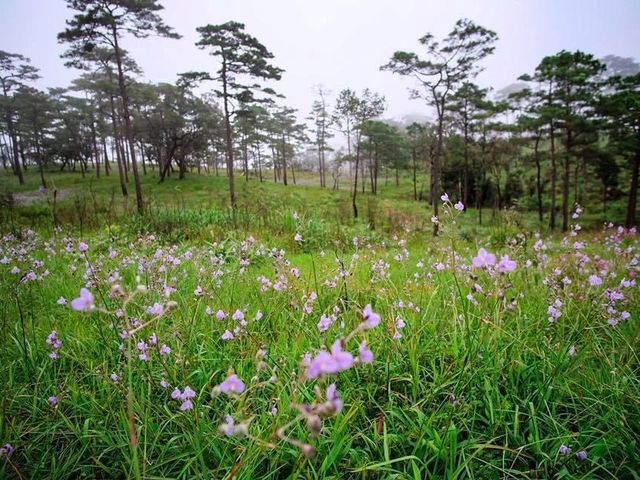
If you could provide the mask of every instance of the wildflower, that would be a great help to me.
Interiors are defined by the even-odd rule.
[[[364,321],[363,324],[365,330],[367,330],[376,327],[380,323],[381,319],[380,315],[374,312],[373,312],[372,308],[370,304],[365,306],[365,307],[362,313]]]
[[[243,382],[239,378],[236,374],[230,374],[219,386],[220,391],[228,395],[235,395],[240,394],[245,391],[245,386]]]
[[[187,400],[183,401],[180,407],[180,410],[183,411],[192,410],[194,406],[191,400]]]
[[[164,344],[160,347],[159,354],[162,356],[166,356],[170,354],[171,352],[171,348]]]
[[[571,452],[571,448],[563,444],[562,444],[559,449],[559,453],[563,455],[569,455]]]
[[[59,402],[59,400],[57,396],[52,396],[48,397],[48,402],[51,407],[55,407]]]
[[[170,386],[168,382],[164,379],[163,378],[160,382],[161,387],[165,389],[166,389]]]
[[[80,242],[78,248],[81,253],[83,253],[87,252],[89,248],[88,244],[84,242]]]
[[[234,435],[236,431],[236,427],[233,419],[231,416],[227,415],[224,423],[220,424],[219,429],[221,432],[228,436],[234,436]]]
[[[589,280],[590,287],[591,286],[599,286],[602,284],[602,280],[599,276],[595,275],[591,275],[588,280]]]
[[[120,377],[115,373],[113,373],[110,375],[110,379],[115,383],[119,383],[120,379]]]
[[[476,257],[475,256],[472,260],[473,267],[477,268],[481,268],[494,265],[496,262],[496,256],[490,253],[483,248],[480,248]]]
[[[329,317],[323,314],[321,317],[320,321],[318,322],[317,327],[320,332],[324,332],[327,331],[330,327],[332,325],[333,321],[332,317]]]
[[[237,309],[232,316],[232,319],[235,321],[240,321],[244,320],[244,313],[240,310]]]
[[[431,218],[431,222],[436,225],[438,225],[439,224],[439,220],[437,216],[432,216]]]
[[[449,197],[447,193],[444,193],[441,197],[442,202],[449,202]]]
[[[573,344],[569,349],[568,354],[572,357],[576,356],[577,352],[576,348]]]
[[[57,304],[60,305],[65,305],[67,304],[67,300],[62,296],[57,300]]]
[[[458,201],[454,206],[455,209],[461,212],[464,210],[464,204],[460,201]]]
[[[343,403],[338,394],[336,385],[332,383],[327,390],[327,399],[330,403],[336,413],[339,413],[343,407]]]
[[[300,233],[296,233],[294,237],[294,240],[297,242],[303,242],[303,238],[301,234]]]
[[[368,364],[373,362],[374,358],[372,351],[368,348],[366,340],[363,340],[359,347],[359,355],[358,357],[360,362],[364,364]]]
[[[10,444],[8,443],[1,447],[0,448],[0,458],[4,457],[9,458],[7,457],[11,456],[14,451],[14,447]]]
[[[510,273],[516,270],[517,263],[510,259],[508,255],[504,255],[500,260],[496,268],[499,273]]]
[[[154,305],[146,309],[146,313],[153,315],[159,316],[163,315],[165,310],[163,305],[159,303],[154,303]]]
[[[578,452],[577,451],[576,456],[579,461],[583,461],[587,459],[587,452],[584,450],[582,450]]]
[[[220,321],[226,320],[225,319],[227,315],[223,310],[218,310],[216,313],[216,318]]]
[[[308,378],[312,379],[325,374],[331,374],[336,373],[339,371],[337,362],[329,352],[321,351],[314,359],[310,361],[307,374]]]
[[[233,333],[227,329],[223,334],[221,337],[221,339],[226,341],[228,340],[232,340],[234,337]]]
[[[203,290],[200,286],[196,286],[198,287],[194,290],[194,295],[197,296],[202,296],[203,294]]]
[[[342,350],[342,340],[336,340],[332,346],[331,350],[331,354],[337,363],[338,371],[342,371],[347,370],[352,367],[354,363],[354,359],[351,353]]]
[[[90,291],[86,288],[82,288],[80,292],[80,297],[73,300],[71,303],[72,308],[77,311],[81,311],[88,312],[92,311],[95,307],[94,302],[94,298]]]

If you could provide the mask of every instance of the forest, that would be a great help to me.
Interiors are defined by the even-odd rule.
[[[159,3],[136,7],[136,2],[72,2],[69,6],[77,12],[57,40],[68,47],[64,55],[66,65],[84,71],[67,89],[39,90],[30,85],[39,77],[37,67],[19,53],[0,52],[0,80],[3,95],[0,151],[4,169],[12,171],[21,185],[28,169],[38,170],[43,188],[54,171],[70,171],[97,176],[118,175],[122,195],[135,194],[139,214],[144,212],[144,197],[138,176],[152,174],[161,182],[173,174],[182,179],[193,172],[228,176],[231,206],[236,209],[235,176],[296,184],[296,170],[314,173],[321,188],[337,188],[346,182],[352,191],[354,217],[358,217],[356,198],[359,188],[376,195],[379,176],[392,174],[397,184],[401,173],[411,176],[414,200],[430,203],[437,217],[439,191],[456,192],[466,207],[535,211],[541,224],[568,231],[571,206],[577,204],[602,212],[603,219],[624,217],[626,226],[635,226],[640,155],[639,85],[640,65],[633,59],[610,55],[598,60],[590,53],[562,51],[541,59],[534,72],[524,72],[513,84],[494,93],[473,83],[484,58],[492,54],[499,35],[467,19],[460,19],[447,36],[439,41],[428,34],[417,41],[424,54],[398,50],[380,69],[415,80],[411,96],[434,107],[434,120],[404,125],[383,119],[386,105],[385,97],[367,89],[359,93],[346,87],[333,98],[319,85],[308,112],[296,112],[277,91],[277,82],[283,73],[270,51],[237,22],[197,27],[200,39],[194,47],[206,50],[216,59],[217,71],[178,73],[175,84],[136,82],[141,70],[121,44],[125,35],[180,37],[158,16]],[[335,149],[332,138],[339,137],[340,146]]]
[[[389,93],[361,83],[332,90],[318,77],[304,109],[281,92],[296,66],[283,64],[243,21],[209,22],[204,12],[192,31],[197,41],[184,44],[165,0],[64,0],[65,22],[56,27],[61,67],[77,76],[66,88],[53,87],[24,52],[0,50],[0,478],[275,479],[630,479],[640,479],[640,376],[637,279],[640,271],[637,201],[640,164],[640,62],[614,51],[604,56],[561,46],[503,85],[488,86],[482,76],[501,47],[499,33],[465,16],[453,22],[447,35],[430,34],[431,18],[413,44],[385,34],[391,54],[379,54],[372,71],[407,91],[406,99],[430,114],[397,116]],[[175,71],[175,82],[149,81],[131,52],[134,41],[150,45],[157,39],[181,43],[180,55],[204,51],[210,68]],[[565,26],[578,29],[576,17],[590,13],[585,1],[584,12],[565,11]],[[290,1],[270,7],[280,14],[300,6]],[[552,0],[530,0],[522,6],[557,6]],[[544,27],[551,37],[559,27],[548,18]],[[153,54],[173,67],[167,53]],[[269,27],[284,30],[285,18]]]

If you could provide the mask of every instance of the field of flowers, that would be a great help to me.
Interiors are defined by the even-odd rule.
[[[609,225],[598,231],[582,232],[578,207],[570,233],[564,237],[547,238],[522,232],[500,243],[462,237],[457,226],[465,212],[445,198],[439,238],[411,233],[387,237],[355,236],[348,246],[305,249],[308,218],[294,214],[297,230],[286,249],[264,237],[171,245],[149,234],[133,238],[117,233],[76,237],[60,231],[47,236],[25,228],[4,236],[0,243],[0,294],[2,334],[0,338],[0,478],[227,478],[250,479],[306,478],[419,479],[640,478],[640,379],[637,275],[640,270],[640,245],[635,231]]]

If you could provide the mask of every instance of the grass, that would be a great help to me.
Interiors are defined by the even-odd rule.
[[[586,230],[564,241],[559,237],[544,238],[546,250],[534,249],[535,220],[517,213],[501,214],[479,228],[472,212],[457,214],[451,207],[443,218],[443,236],[430,238],[426,210],[390,186],[376,200],[364,195],[361,206],[377,201],[377,230],[350,219],[348,193],[269,184],[240,187],[240,222],[234,229],[227,211],[223,178],[203,177],[157,185],[149,178],[144,182],[148,198],[154,198],[148,217],[138,218],[119,202],[108,209],[113,179],[97,184],[85,195],[73,175],[61,175],[55,179],[57,189],[79,189],[56,205],[62,230],[53,229],[52,205],[14,206],[0,248],[0,257],[9,259],[0,268],[1,321],[0,354],[0,446],[8,442],[16,449],[10,457],[0,459],[0,478],[184,478],[531,479],[640,478],[639,440],[640,410],[638,302],[637,286],[620,289],[620,281],[637,273],[638,239],[629,232]],[[365,337],[376,360],[324,378],[305,381],[300,361],[355,331],[346,348],[355,355]],[[327,415],[317,439],[303,421],[294,422],[281,439],[276,431],[299,416],[296,404],[316,404],[314,386],[324,390],[335,381],[345,406],[337,415]],[[504,275],[468,267],[480,246],[518,261],[517,271]],[[126,318],[153,319],[144,308],[171,300],[178,306],[126,340],[119,333],[132,327]],[[103,312],[84,313],[56,304],[60,296],[72,300],[88,284]],[[631,318],[614,326],[608,324],[607,290],[621,291],[625,297],[615,308],[631,312]],[[212,395],[232,368],[248,388],[241,396]],[[150,347],[149,362],[139,361],[137,343],[154,335],[173,350],[166,358]],[[228,437],[217,429],[228,414],[237,422],[250,419],[247,437]],[[196,393],[194,410],[182,412],[170,391],[189,385]],[[358,331],[366,303],[382,315],[381,325],[365,332]],[[221,340],[223,333],[241,325],[229,316],[239,308],[249,323],[233,341]],[[63,343],[58,361],[50,359],[46,337],[55,329]],[[127,292],[127,318],[115,314],[125,301],[108,293],[115,282]],[[322,313],[328,315],[339,307],[336,322],[324,333],[316,327]],[[95,199],[97,207],[87,204],[84,218],[73,206],[75,194]],[[548,321],[547,307],[562,299],[562,315],[554,325]],[[313,446],[317,455],[309,459],[290,439]],[[230,314],[223,322],[206,313],[207,306]],[[590,286],[589,276],[600,275],[604,285]],[[28,211],[39,208],[45,212],[38,221]],[[260,349],[267,351],[263,366],[255,357]],[[558,452],[563,443],[573,450],[569,456]],[[80,240],[89,244],[87,253],[79,253]],[[583,449],[588,455],[582,462],[574,455]],[[20,282],[31,269],[37,278]],[[166,298],[165,284],[177,290]],[[50,395],[60,399],[54,407],[48,403]],[[133,294],[140,283],[147,291]],[[31,176],[26,190],[37,185]],[[398,330],[398,316],[407,324]],[[121,279],[109,282],[117,270]],[[292,239],[298,231],[305,241]],[[278,281],[288,288],[273,289]]]

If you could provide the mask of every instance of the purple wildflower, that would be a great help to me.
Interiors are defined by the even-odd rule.
[[[86,312],[92,311],[95,307],[94,302],[94,297],[88,289],[82,288],[80,292],[80,297],[73,300],[71,303],[72,308],[77,311]]]
[[[364,320],[363,325],[366,330],[376,327],[380,323],[381,319],[380,315],[374,312],[373,312],[372,308],[370,304],[365,306],[365,307],[362,313]]]
[[[245,391],[245,385],[236,374],[231,374],[219,385],[220,391],[228,395],[238,395]]]
[[[359,357],[358,357],[361,363],[366,364],[372,363],[374,359],[374,356],[371,350],[368,348],[366,340],[363,340],[360,345],[359,348]]]
[[[335,411],[335,413],[339,413],[343,407],[343,403],[339,396],[336,385],[332,383],[327,390],[327,399],[332,405]]]
[[[478,252],[477,256],[472,259],[472,263],[473,267],[477,268],[481,268],[491,266],[496,263],[496,256],[490,253],[486,250],[484,248],[480,248]]]

